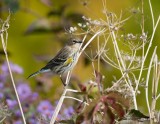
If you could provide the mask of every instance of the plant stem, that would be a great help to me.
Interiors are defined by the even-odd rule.
[[[157,47],[156,46],[152,55],[152,58],[151,58],[149,66],[147,76],[146,83],[145,87],[146,85],[145,93],[146,97],[146,101],[148,109],[149,115],[151,112],[151,111],[149,103],[149,101],[148,97],[149,99],[148,94],[148,87],[150,75],[152,64],[153,63],[156,52]]]
[[[67,92],[67,85],[68,87],[70,76],[69,78],[70,74],[70,70],[67,74],[66,82],[65,83],[66,85],[62,94],[59,101],[58,102],[58,103],[54,111],[53,115],[51,119],[50,124],[54,124],[58,115],[59,112],[61,108],[63,102],[65,98],[65,96]]]
[[[18,92],[17,92],[15,84],[12,73],[10,66],[8,57],[7,50],[3,35],[4,35],[4,31],[8,37],[7,33],[7,29],[9,28],[9,26],[8,22],[10,17],[9,15],[6,21],[5,21],[2,27],[0,37],[1,35],[1,38],[2,44],[6,59],[8,67],[9,72],[11,79],[12,84],[15,92],[18,103],[22,117],[23,121],[24,124],[26,124],[26,123],[23,111],[21,103],[19,97]],[[8,27],[8,28],[6,28],[5,24],[6,25],[7,23]],[[7,44],[7,41],[6,42]]]
[[[150,49],[152,45],[153,39],[158,25],[160,20],[160,16],[159,16],[156,24],[153,30],[152,35],[150,40],[149,45],[146,52],[144,57],[142,63],[139,76],[136,86],[135,91],[139,90],[138,89],[138,88],[142,74],[144,66],[145,61],[148,55]]]

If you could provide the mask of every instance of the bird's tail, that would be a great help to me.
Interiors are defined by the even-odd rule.
[[[42,67],[42,69],[34,73],[29,76],[28,77],[27,79],[35,76],[41,73],[52,71],[49,69],[43,69]]]
[[[28,79],[37,75],[42,72],[40,71],[38,71],[34,73],[29,76],[28,76],[27,80]]]

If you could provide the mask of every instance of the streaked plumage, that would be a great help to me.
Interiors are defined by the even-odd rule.
[[[30,75],[28,78],[32,77],[40,73],[48,72],[52,71],[55,75],[56,74],[60,75],[69,71],[74,67],[77,62],[78,57],[77,56],[80,46],[82,42],[81,40],[75,38],[71,38],[73,39],[70,39],[67,43],[57,54],[54,58],[47,63],[47,65],[42,68],[38,71]]]

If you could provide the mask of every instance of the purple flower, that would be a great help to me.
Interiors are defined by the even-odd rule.
[[[24,123],[20,120],[16,120],[18,121],[14,121],[13,124],[22,124]]]
[[[29,98],[30,98],[30,97],[32,94],[31,89],[28,84],[22,83],[23,84],[19,84],[17,87],[17,91],[19,95],[21,100],[25,100]]]
[[[54,111],[52,104],[48,101],[46,100],[43,101],[41,101],[38,106],[37,109],[37,111],[43,115],[44,116],[49,118],[50,120]]]
[[[0,74],[0,82],[3,82],[4,83],[6,79],[6,75],[2,74]]]
[[[73,107],[70,107],[66,109],[63,111],[65,117],[67,118],[71,118],[72,114],[73,116],[74,111]]]
[[[37,100],[38,96],[39,96],[38,93],[34,92],[33,94],[32,92],[31,101],[33,101]]]
[[[29,118],[28,122],[30,123],[28,124],[40,124],[37,119],[32,117],[33,118]]]
[[[43,100],[45,101],[41,101],[38,106],[37,109],[37,111],[42,113],[46,110],[53,110],[53,106],[52,105],[48,100]]]
[[[6,101],[9,108],[12,109],[17,105],[17,101],[15,100],[7,99]]]
[[[4,94],[0,92],[0,98],[1,100],[4,96]]]
[[[54,112],[54,110],[45,110],[42,114],[43,116],[49,118],[47,119],[51,119]]]
[[[10,63],[10,65],[12,72],[19,73],[17,74],[22,74],[23,73],[23,69],[18,65],[16,64]],[[1,66],[1,68],[4,73],[8,73],[9,72],[7,63],[6,62],[2,64],[4,65]]]
[[[6,75],[2,74],[0,74],[0,88],[1,90],[4,86],[5,81],[6,79]]]
[[[0,83],[0,88],[1,90],[4,86],[4,85],[1,81]]]
[[[21,117],[22,115],[21,116],[21,112],[18,108],[18,110],[14,110],[14,112],[17,117]]]

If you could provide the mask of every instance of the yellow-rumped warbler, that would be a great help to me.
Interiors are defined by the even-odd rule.
[[[47,65],[42,68],[38,71],[30,75],[28,78],[32,77],[40,73],[49,72],[51,71],[52,72],[55,74],[62,75],[62,74],[67,72],[71,70],[75,65],[77,62],[78,58],[78,54],[82,41],[80,39],[76,38],[71,38],[66,44],[57,54],[54,58],[47,63]]]

